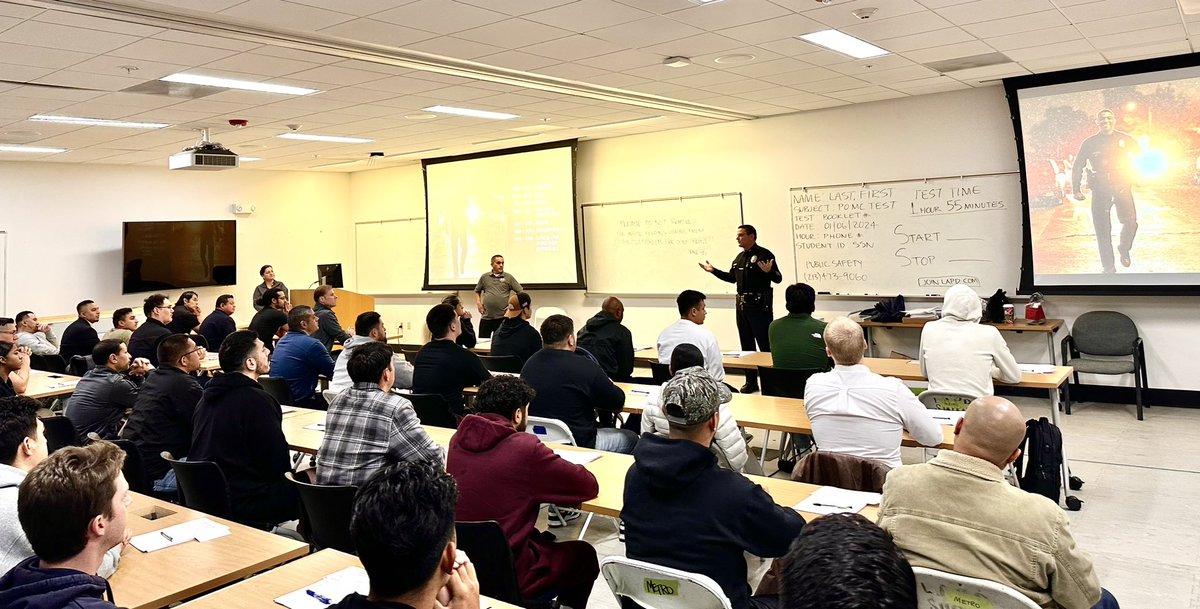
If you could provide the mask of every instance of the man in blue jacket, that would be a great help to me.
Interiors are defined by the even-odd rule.
[[[305,306],[295,306],[288,315],[288,333],[280,339],[270,357],[273,377],[282,379],[287,382],[293,405],[324,410],[327,406],[322,397],[316,393],[319,374],[332,379],[335,365],[327,349],[311,335],[317,332],[319,321],[312,308]]]
[[[677,375],[662,386],[663,410],[669,424],[669,438],[645,434],[633,452],[634,464],[626,475],[622,519],[626,527],[626,556],[634,559],[705,575],[719,583],[735,609],[756,609],[775,606],[777,597],[750,597],[744,551],[759,557],[782,557],[806,522],[792,509],[777,505],[762,488],[737,472],[721,469],[710,449],[719,421],[720,393],[716,381],[703,375]]]

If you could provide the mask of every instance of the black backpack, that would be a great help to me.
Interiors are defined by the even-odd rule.
[[[1015,469],[1021,488],[1028,492],[1043,495],[1058,503],[1060,498],[1062,457],[1062,432],[1045,417],[1039,419],[1029,419],[1026,424],[1026,436],[1021,446],[1021,456],[1016,460]]]

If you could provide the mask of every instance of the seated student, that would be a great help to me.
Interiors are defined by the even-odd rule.
[[[785,299],[788,315],[775,320],[771,324],[768,331],[774,367],[789,369],[809,369],[828,370],[829,366],[823,336],[826,324],[812,317],[815,306],[815,292],[811,286],[803,283],[795,283],[785,289]]]
[[[216,308],[204,320],[199,327],[198,333],[206,339],[209,348],[219,351],[220,344],[227,335],[237,330],[237,325],[232,316],[236,309],[236,303],[234,297],[229,294],[222,294],[216,301]]]
[[[1025,418],[1014,404],[1003,398],[988,396],[974,400],[956,426],[953,450],[943,450],[927,463],[904,466],[890,472],[884,487],[878,524],[888,532],[913,565],[1001,583],[1016,589],[1042,607],[1115,609],[1118,605],[1112,595],[1100,587],[1090,557],[1075,545],[1066,513],[1050,499],[1008,484],[1001,470],[1017,459],[1026,433]]]
[[[306,306],[295,306],[288,314],[288,333],[280,339],[271,355],[272,377],[286,381],[293,405],[324,410],[327,406],[322,396],[316,393],[319,376],[332,377],[334,370],[334,363],[327,349],[312,336],[318,329],[318,320],[312,309]]]
[[[136,330],[139,324],[135,313],[132,308],[124,307],[116,310],[113,314],[113,329],[103,335],[102,340],[114,339],[118,339],[128,344],[134,331]]]
[[[471,319],[472,315],[470,311],[464,307],[460,297],[456,294],[451,294],[442,299],[442,304],[447,304],[454,307],[455,312],[459,319],[461,332],[456,341],[456,343],[468,349],[474,348],[477,343],[477,337]]]
[[[942,308],[942,318],[925,324],[921,334],[919,352],[921,372],[929,381],[929,390],[955,392],[977,397],[994,394],[992,378],[1008,383],[1020,382],[1020,369],[999,331],[994,327],[980,324],[982,309],[980,297],[969,287],[959,284],[947,289]]]
[[[742,471],[748,459],[748,448],[736,421],[730,414],[726,405],[732,398],[732,393],[728,387],[722,383],[717,383],[720,400],[720,421],[711,449],[717,456],[720,466],[737,471]],[[672,353],[670,366],[671,376],[686,375],[697,375],[708,376],[703,357],[698,348],[688,343],[677,345]],[[669,424],[663,412],[663,405],[661,399],[656,404],[647,404],[642,410],[641,429],[642,434],[651,433],[664,438],[669,437]]]
[[[529,405],[536,392],[520,378],[499,375],[482,383],[474,402],[477,414],[464,417],[451,441],[447,461],[447,471],[454,476],[459,488],[456,520],[474,521],[495,520],[501,525],[511,549],[523,599],[536,599],[555,594],[561,605],[575,609],[584,609],[599,570],[596,550],[584,540],[555,543],[554,536],[535,530],[540,504],[574,505],[596,497],[600,489],[595,476],[582,466],[564,460],[532,434],[525,434]]]
[[[793,543],[783,562],[780,598],[780,609],[857,609],[868,607],[875,609],[917,609],[917,590],[913,569],[885,531],[861,515],[841,513],[823,516],[807,523]]]
[[[805,523],[802,517],[789,507],[778,506],[762,488],[736,472],[719,468],[710,447],[719,424],[720,391],[716,381],[701,375],[677,375],[663,385],[664,410],[670,426],[670,438],[663,438],[650,434],[643,436],[633,454],[635,462],[626,475],[622,519],[626,527],[626,555],[634,559],[709,576],[719,584],[735,609],[770,607],[775,599],[752,599],[747,581],[746,552],[761,557],[782,557]]]
[[[623,303],[615,297],[609,296],[602,302],[601,311],[588,320],[577,334],[577,346],[593,354],[608,376],[615,381],[627,381],[631,379],[634,366],[634,349],[630,330],[622,325],[624,310]]]
[[[44,425],[37,415],[40,405],[36,400],[26,397],[0,398],[0,573],[6,572],[19,562],[35,554],[18,520],[18,488],[29,472],[47,457],[47,442],[44,435]],[[114,572],[119,561],[121,546],[116,546],[106,554],[98,574],[106,578]]]
[[[173,308],[167,296],[160,294],[153,294],[145,299],[143,305],[143,311],[147,319],[132,334],[128,343],[129,351],[134,358],[144,358],[150,361],[152,365],[159,366],[157,351],[159,341],[164,337],[173,333],[167,326],[173,319]]]
[[[387,339],[386,327],[379,314],[373,311],[369,311],[360,314],[355,321],[355,335],[346,341],[340,354],[334,362],[334,373],[328,385],[329,391],[340,392],[353,384],[347,370],[347,363],[352,352],[358,346],[370,343],[386,343]],[[413,373],[413,365],[405,360],[402,354],[393,354],[392,361],[395,373],[394,388],[407,389],[412,387]]]
[[[318,322],[318,329],[312,333],[313,338],[319,341],[328,352],[335,344],[342,344],[351,337],[342,327],[333,309],[337,303],[338,297],[334,288],[328,285],[320,285],[313,291],[314,305],[313,310]]]
[[[80,438],[86,437],[88,433],[95,432],[103,439],[115,439],[122,424],[127,410],[134,407],[139,387],[151,369],[148,360],[132,360],[125,343],[115,339],[98,342],[92,352],[91,357],[96,367],[89,371],[78,381],[64,413],[70,420]]]
[[[121,470],[126,454],[111,442],[97,442],[84,447],[66,447],[57,451],[28,473],[19,489],[17,503],[19,521],[35,554],[21,561],[0,578],[0,607],[19,609],[47,608],[114,609],[111,588],[98,574],[110,549],[126,547],[130,538],[127,509],[133,497]]]
[[[881,376],[870,371],[861,361],[867,347],[861,326],[847,317],[837,317],[825,328],[824,339],[828,354],[836,364],[833,371],[811,375],[805,385],[804,406],[812,425],[814,441],[821,450],[847,454],[878,461],[894,468],[901,466],[900,447],[905,430],[918,442],[926,446],[936,446],[944,440],[942,428],[910,390],[898,378]]]
[[[527,293],[521,292],[511,296],[502,322],[493,335],[490,350],[491,356],[515,356],[519,358],[522,365],[535,353],[543,347],[538,331],[527,322],[532,317],[531,298]]]
[[[436,463],[425,461],[397,463],[379,472],[356,494],[350,526],[350,532],[359,557],[370,580],[369,595],[352,593],[329,609],[421,609],[437,607],[448,609],[480,609],[479,583],[474,566],[465,555],[458,557],[454,526],[457,495],[454,479]]]
[[[258,302],[261,307],[253,317],[248,327],[257,334],[269,351],[273,351],[275,347],[275,341],[286,333],[288,324],[287,312],[291,307],[286,292],[282,289],[277,288],[267,290]]]
[[[677,298],[677,306],[681,318],[661,332],[657,340],[657,355],[660,363],[669,364],[672,351],[678,344],[687,343],[695,345],[704,356],[705,367],[713,378],[719,382],[724,382],[725,378],[721,352],[715,337],[710,331],[702,327],[706,317],[706,297],[703,293],[693,290],[684,290]]]
[[[17,344],[27,348],[35,355],[58,355],[60,351],[59,340],[50,325],[38,323],[38,317],[31,311],[21,311],[15,318],[18,332],[17,337]]]
[[[625,403],[625,393],[611,381],[594,360],[575,351],[576,345],[572,319],[563,315],[552,315],[541,324],[541,335],[544,348],[532,356],[522,370],[521,376],[537,393],[530,406],[530,413],[535,416],[559,419],[569,427],[578,446],[614,452],[630,453],[637,443],[637,433],[625,429],[597,428],[597,412],[621,413]]]
[[[100,339],[92,324],[98,322],[100,317],[100,308],[93,300],[84,300],[77,304],[77,310],[78,318],[65,329],[62,337],[60,352],[65,361],[69,361],[75,355],[90,357],[93,349]]]
[[[208,383],[196,408],[189,460],[216,462],[227,480],[233,520],[254,525],[275,524],[298,518],[299,498],[295,488],[284,476],[290,469],[289,448],[281,428],[282,412],[279,403],[257,383],[258,376],[270,373],[273,368],[267,350],[254,332],[247,330],[234,332],[222,343],[219,359],[223,375],[215,377]]]
[[[201,312],[198,293],[189,290],[182,293],[174,306],[172,319],[168,324],[168,328],[174,333],[190,334],[196,332],[200,324],[200,316]],[[217,345],[212,346],[215,350]]]
[[[17,392],[16,379],[23,378],[27,381],[30,367],[29,350],[14,343],[0,343],[0,397],[9,397],[23,394],[24,391]]]
[[[326,428],[316,459],[317,484],[360,486],[374,473],[392,463],[408,460],[433,460],[444,463],[443,451],[425,432],[410,402],[401,395],[392,392],[395,375],[392,350],[386,345],[376,341],[357,346],[348,357],[345,353],[338,359],[348,359],[347,368],[353,385],[336,396],[330,404],[326,419]]]
[[[158,349],[161,366],[149,373],[139,390],[133,413],[121,433],[121,437],[132,441],[138,448],[147,478],[152,481],[156,491],[170,492],[176,489],[175,477],[168,463],[161,458],[161,452],[168,451],[176,458],[187,457],[192,435],[194,410],[202,394],[202,387],[193,373],[198,370],[206,355],[206,351],[196,345],[190,337],[176,333],[164,339]]]
[[[476,386],[491,377],[479,358],[472,352],[458,345],[456,340],[461,330],[459,317],[449,304],[439,304],[431,308],[425,320],[432,337],[431,341],[421,348],[414,360],[413,392],[418,394],[435,393],[445,397],[453,413],[459,417],[465,416],[465,402],[462,392],[467,386]]]

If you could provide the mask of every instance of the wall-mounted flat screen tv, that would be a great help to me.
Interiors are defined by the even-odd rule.
[[[236,222],[232,220],[204,221],[125,222],[123,226],[123,294],[174,290],[207,286],[232,285],[236,283],[236,261],[237,257]]]

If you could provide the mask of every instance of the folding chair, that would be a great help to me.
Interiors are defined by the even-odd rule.
[[[916,566],[913,569],[917,585],[918,605],[924,607],[958,606],[967,607],[990,607],[994,609],[1039,609],[1038,605],[1020,592],[1006,585],[992,581],[968,577]],[[961,599],[956,602],[950,599]]]
[[[577,446],[573,434],[568,426],[562,420],[544,417],[528,416],[526,432],[536,436],[544,443],[557,443],[572,446]],[[576,513],[580,510],[550,505],[549,510],[552,516],[556,517],[565,524],[567,520],[562,512]],[[589,512],[577,539],[582,540],[592,520],[593,514]]]
[[[943,391],[927,390],[916,396],[927,409],[947,410],[954,411],[965,411],[971,402],[978,397],[965,393]]]
[[[610,556],[601,561],[600,570],[619,604],[625,597],[648,609],[732,609],[731,603],[718,583],[707,576],[661,566],[620,556]]]

